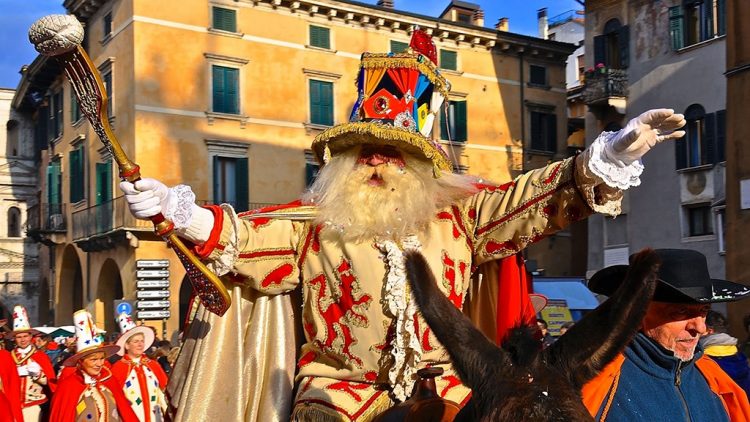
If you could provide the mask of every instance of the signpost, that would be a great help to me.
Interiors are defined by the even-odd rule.
[[[171,316],[170,307],[169,274],[169,261],[164,259],[141,259],[136,261],[136,297],[138,300],[134,306],[138,309],[136,315],[139,320],[154,319],[162,319],[162,337],[166,338],[166,320]]]

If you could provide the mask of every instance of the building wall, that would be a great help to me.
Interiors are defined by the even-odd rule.
[[[451,99],[466,99],[468,111],[468,141],[464,144],[442,142],[457,164],[484,179],[506,182],[524,167],[564,155],[566,134],[564,59],[571,46],[523,36],[441,22],[439,29],[435,19],[340,1],[316,2],[325,13],[311,12],[312,3],[302,2],[299,11],[290,3],[275,7],[269,2],[202,2],[162,1],[158,8],[148,3],[122,0],[106,2],[91,15],[86,15],[90,54],[97,67],[110,65],[113,73],[114,129],[124,149],[140,166],[143,177],[155,177],[170,185],[185,183],[192,186],[199,201],[210,202],[213,197],[212,150],[228,148],[249,159],[249,202],[255,204],[284,203],[295,199],[305,189],[305,165],[310,143],[321,128],[310,124],[308,82],[310,78],[331,81],[334,85],[334,124],[346,122],[356,96],[354,83],[362,51],[389,52],[391,40],[409,42],[409,29],[414,23],[433,32],[438,49],[458,51],[458,71],[443,71],[452,84]],[[80,282],[82,305],[93,311],[100,325],[113,328],[112,298],[135,299],[135,268],[137,259],[169,259],[172,313],[164,328],[169,339],[179,326],[178,303],[185,273],[173,253],[151,233],[148,222],[137,222],[127,215],[123,200],[114,199],[114,231],[80,237],[81,216],[95,207],[95,165],[110,158],[86,122],[74,123],[67,116],[63,136],[45,153],[49,156],[61,155],[64,164],[82,134],[88,158],[86,200],[70,205],[69,230],[56,238],[52,256],[58,303],[57,324],[69,322],[75,301],[68,293]],[[557,116],[558,153],[538,156],[525,152],[523,138],[530,139],[530,119],[522,120],[522,89],[525,101],[552,106]],[[240,68],[240,113],[234,117],[211,112],[211,63]],[[211,4],[237,10],[237,34],[211,30]],[[545,65],[548,70],[549,88],[521,86],[521,66],[528,82],[529,64]],[[309,47],[309,24],[330,28],[331,50]],[[110,38],[103,37],[102,19],[111,12],[114,32]],[[63,170],[64,199],[69,197],[69,173]],[[59,77],[59,83],[68,99],[70,86]],[[556,256],[554,248],[546,248],[541,256]],[[113,176],[114,197],[120,196]],[[433,134],[437,139],[441,128],[436,124]],[[160,320],[148,323],[161,330]],[[556,248],[566,249],[566,245],[558,241]]]
[[[676,51],[672,50],[670,34],[668,8],[682,3],[677,1],[649,2],[594,1],[586,3],[586,51],[593,51],[593,37],[602,33],[605,23],[613,17],[630,26],[627,107],[624,115],[615,112],[612,108],[596,110],[587,114],[586,122],[587,144],[608,124],[613,123],[623,126],[632,118],[647,110],[655,108],[671,108],[682,114],[691,104],[701,104],[709,114],[726,109],[725,54],[725,37],[721,36]],[[713,235],[688,236],[685,206],[696,203],[715,204],[724,200],[724,183],[725,163],[676,170],[675,141],[658,145],[644,157],[645,170],[641,177],[642,185],[628,191],[624,215],[614,220],[597,217],[589,220],[589,274],[614,261],[605,259],[605,249],[622,249],[621,260],[644,247],[696,249],[707,256],[711,275],[718,278],[725,277],[724,257],[719,248],[717,231],[721,230],[712,214]],[[627,242],[617,246],[607,245],[608,234],[624,231]],[[587,68],[594,65],[594,55],[587,55]]]

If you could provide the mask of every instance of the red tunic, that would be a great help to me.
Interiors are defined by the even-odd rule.
[[[18,349],[14,349],[11,354],[13,360],[17,366],[27,365],[31,361],[36,362],[40,367],[47,380],[47,384],[43,389],[46,397],[38,400],[27,400],[27,389],[30,387],[28,383],[33,382],[30,377],[20,377],[20,399],[24,408],[42,404],[47,402],[56,389],[57,378],[51,362],[48,356],[42,351],[36,350],[22,358],[22,356]]]
[[[87,387],[84,381],[84,377],[80,370],[76,370],[75,373],[68,375],[59,383],[59,387],[56,393],[53,397],[50,415],[50,422],[72,422],[76,420],[76,409]],[[122,392],[119,384],[108,369],[105,366],[97,378],[96,388],[103,394],[111,395],[116,404],[119,415],[123,422],[139,422],[137,417],[130,407],[129,403]]]
[[[0,409],[10,409],[10,412],[0,412],[0,422],[11,421],[23,422],[21,403],[21,399],[19,395],[20,389],[20,378],[18,375],[15,363],[9,351],[0,349]]]
[[[151,403],[147,382],[144,366],[147,366],[157,378],[161,390],[165,389],[168,381],[168,377],[158,362],[149,358],[145,355],[141,356],[140,364],[135,362],[126,354],[123,358],[112,365],[112,371],[113,375],[120,385],[121,392],[125,389],[125,385],[132,371],[135,371],[135,375],[138,381],[140,394],[141,403],[131,403],[131,406],[140,406],[142,403],[145,422],[151,421],[153,403]]]

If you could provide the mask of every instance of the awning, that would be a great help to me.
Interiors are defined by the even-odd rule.
[[[560,299],[566,301],[570,309],[590,310],[596,308],[599,304],[599,302],[591,291],[585,285],[584,279],[580,278],[549,278],[535,277],[533,283],[534,292],[545,295],[549,299]]]

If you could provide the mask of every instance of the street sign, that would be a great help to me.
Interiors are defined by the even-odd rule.
[[[170,310],[153,310],[151,311],[138,311],[137,314],[138,319],[166,319],[170,317]]]
[[[140,290],[142,291],[137,291],[136,296],[139,299],[158,299],[169,298],[170,294],[169,290]]]
[[[137,280],[137,289],[150,288],[169,288],[169,280],[155,279],[157,280]]]
[[[169,260],[149,260],[144,259],[136,261],[136,268],[165,268],[169,267]]]
[[[136,275],[137,279],[148,278],[169,278],[169,270],[137,270]]]
[[[131,301],[121,300],[114,300],[115,320],[122,313],[126,313],[131,316],[133,312],[133,304]]]
[[[138,309],[151,308],[151,309],[156,308],[169,308],[171,303],[167,300],[139,300],[136,305]]]

